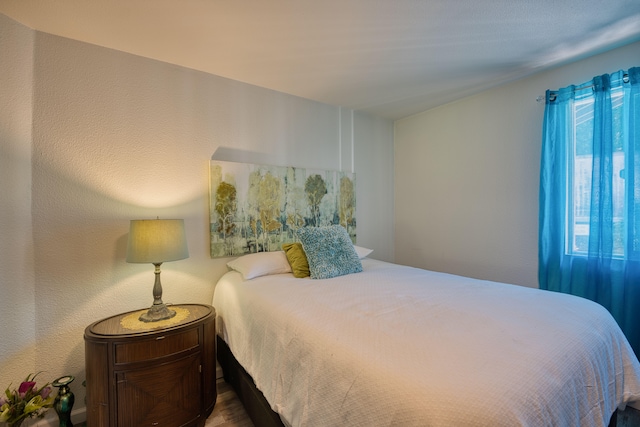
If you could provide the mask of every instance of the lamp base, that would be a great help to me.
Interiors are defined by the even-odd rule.
[[[150,309],[139,317],[139,320],[143,322],[154,322],[171,318],[176,315],[176,311],[169,309],[164,303],[152,305]]]

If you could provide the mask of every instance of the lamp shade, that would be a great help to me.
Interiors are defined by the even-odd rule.
[[[184,226],[184,220],[180,219],[157,219],[153,220],[131,220],[128,239],[127,256],[126,261],[130,263],[159,263],[184,259],[189,257]]]

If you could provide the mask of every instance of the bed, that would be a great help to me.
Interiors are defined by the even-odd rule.
[[[375,260],[357,252],[362,271],[324,279],[298,278],[282,263],[283,252],[245,255],[217,282],[213,302],[218,318],[219,358],[228,380],[244,375],[236,387],[258,425],[321,426],[608,426],[616,409],[640,400],[640,364],[618,326],[604,307],[585,299],[563,294],[439,273]]]

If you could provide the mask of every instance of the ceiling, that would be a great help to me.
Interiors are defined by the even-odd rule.
[[[640,40],[640,0],[440,0],[4,0],[0,0],[0,12],[33,29],[171,63],[309,99],[358,110],[393,119],[405,117],[551,67]]]

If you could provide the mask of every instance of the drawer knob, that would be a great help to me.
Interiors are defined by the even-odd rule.
[[[155,340],[161,340],[165,339],[165,336],[160,336],[155,338],[157,339]]]

